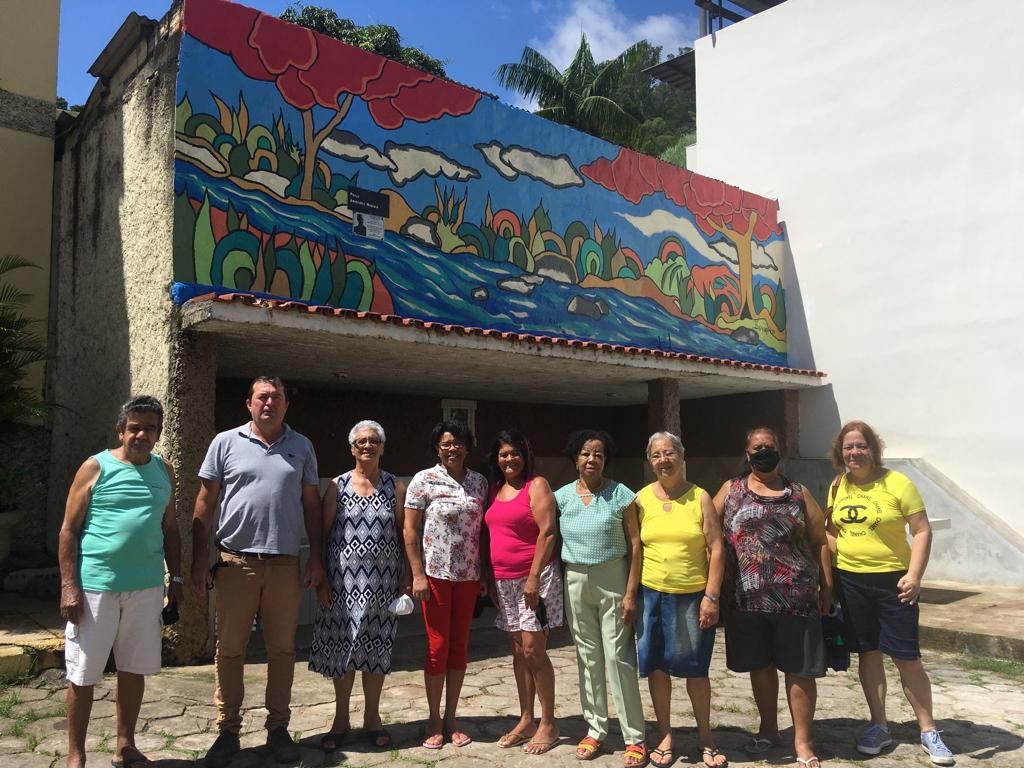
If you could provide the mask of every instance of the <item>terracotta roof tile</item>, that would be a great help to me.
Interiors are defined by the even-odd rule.
[[[582,349],[590,349],[615,353],[686,361],[744,370],[752,370],[812,377],[824,377],[825,373],[812,369],[804,369],[775,365],[732,360],[702,355],[582,340],[470,327],[339,308],[308,304],[301,302],[260,297],[244,293],[208,293],[191,298],[188,303],[211,301],[241,304],[254,307],[279,311],[302,311],[307,313],[350,318],[420,328],[424,330],[440,330],[449,334],[459,333],[469,336],[497,337],[507,341],[517,341]]]

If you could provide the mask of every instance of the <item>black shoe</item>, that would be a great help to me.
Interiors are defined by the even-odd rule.
[[[240,751],[239,735],[227,730],[221,730],[216,740],[207,753],[204,760],[207,768],[225,768]]]
[[[293,740],[286,727],[278,727],[268,732],[267,741],[267,745],[276,761],[279,763],[291,763],[298,762],[300,755],[299,747]]]

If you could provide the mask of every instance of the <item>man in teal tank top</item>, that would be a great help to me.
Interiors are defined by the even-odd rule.
[[[152,451],[162,431],[163,408],[156,398],[138,395],[123,405],[116,424],[119,446],[90,457],[80,466],[69,491],[64,519],[59,536],[59,560],[61,575],[60,613],[66,621],[67,708],[69,745],[67,766],[79,768],[86,762],[85,743],[95,684],[100,682],[112,649],[117,669],[117,739],[112,764],[116,767],[145,765],[149,763],[136,747],[134,734],[143,696],[146,675],[159,673],[161,658],[161,611],[164,601],[164,561],[170,574],[169,601],[179,605],[183,598],[180,564],[180,538],[174,511],[175,478],[170,464]]]

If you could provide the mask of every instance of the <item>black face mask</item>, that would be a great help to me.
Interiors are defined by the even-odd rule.
[[[770,447],[763,447],[752,454],[748,456],[748,464],[755,470],[766,473],[773,471],[778,465],[781,459],[781,455],[777,449]]]

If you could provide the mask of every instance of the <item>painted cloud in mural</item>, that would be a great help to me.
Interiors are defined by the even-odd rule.
[[[444,176],[457,181],[465,181],[472,178],[480,178],[478,170],[463,165],[434,149],[413,145],[401,145],[388,140],[384,147],[384,153],[396,164],[397,169],[390,173],[392,180],[400,186],[425,174],[432,177]]]
[[[364,162],[376,169],[391,172],[397,171],[397,165],[373,146],[363,143],[359,137],[348,131],[336,130],[322,143],[322,150],[341,159],[356,162]]]
[[[543,154],[531,149],[515,145],[504,147],[499,141],[475,145],[490,165],[507,180],[512,181],[523,175],[556,188],[583,186],[584,182],[569,159],[566,155],[552,156]]]
[[[461,164],[435,149],[413,145],[403,145],[390,141],[386,142],[383,152],[364,142],[356,135],[348,131],[335,130],[323,143],[322,150],[341,159],[353,162],[363,162],[378,170],[386,171],[396,185],[401,186],[423,175],[434,177],[442,176],[458,181],[464,181],[481,176],[477,170]]]
[[[669,234],[679,236],[695,251],[709,261],[715,263],[728,263],[734,266],[738,265],[739,259],[736,247],[729,241],[721,240],[710,243],[700,234],[697,228],[689,219],[666,210],[657,210],[646,216],[639,216],[618,212],[620,216],[645,235]],[[779,272],[779,263],[782,259],[783,245],[781,241],[774,241],[766,247],[756,242],[752,243],[753,267],[756,273],[766,275]]]

